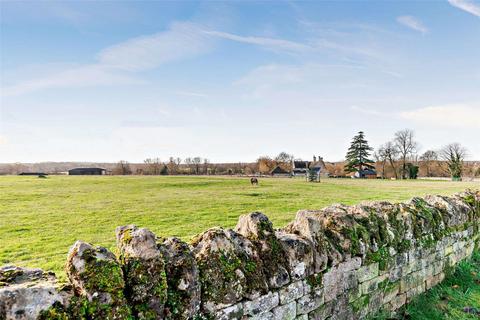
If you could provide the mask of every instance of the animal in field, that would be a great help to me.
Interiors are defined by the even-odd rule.
[[[256,177],[252,177],[250,180],[252,186],[254,185],[258,186],[258,179]]]

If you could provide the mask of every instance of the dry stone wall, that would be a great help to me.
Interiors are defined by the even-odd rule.
[[[241,217],[235,229],[212,228],[187,243],[176,238],[160,239],[148,230],[131,225],[117,228],[117,252],[113,254],[106,249],[78,241],[70,249],[66,265],[69,284],[60,288],[51,273],[9,266],[0,269],[0,319],[294,319],[362,319],[382,309],[393,312],[407,303],[415,296],[438,284],[456,263],[470,256],[480,242],[480,192],[467,191],[450,197],[430,196],[415,198],[405,203],[367,202],[354,206],[335,205],[316,211],[299,211],[294,221],[283,228],[275,230],[267,217],[258,211]]]

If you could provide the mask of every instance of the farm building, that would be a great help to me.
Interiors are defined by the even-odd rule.
[[[354,178],[361,178],[372,179],[376,179],[377,177],[377,172],[373,169],[363,169],[356,172],[355,171]]]
[[[277,166],[269,172],[273,176],[281,176],[290,177],[291,175],[291,173],[290,172],[286,170],[281,168],[280,166]]]
[[[47,173],[39,172],[22,172],[17,175],[26,176],[44,176],[48,175]]]
[[[68,170],[68,174],[71,175],[105,175],[106,173],[106,169],[102,168],[76,168]]]
[[[310,169],[311,170],[317,171],[320,175],[324,176],[328,176],[329,174],[327,170],[326,171],[326,166],[324,162],[322,157],[318,156],[318,161],[316,156],[313,156],[313,161],[294,160],[292,165],[293,169],[292,170],[292,174],[295,176],[306,176]]]

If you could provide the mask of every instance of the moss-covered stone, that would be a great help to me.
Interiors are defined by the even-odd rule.
[[[190,319],[200,312],[200,305],[201,291],[198,266],[188,244],[176,238],[170,238],[159,244],[159,249],[161,250],[165,260],[165,269],[167,276],[167,299],[165,307],[165,317],[168,319]]]
[[[163,256],[156,243],[156,236],[149,230],[131,225],[116,228],[118,257],[122,267],[125,279],[125,293],[126,297],[132,306],[132,310],[135,317],[139,319],[163,319],[164,315],[164,306],[167,299],[167,280]]]
[[[227,305],[232,304],[244,298],[254,298],[267,292],[268,288],[265,277],[261,268],[253,267],[262,265],[259,254],[256,247],[246,238],[232,230],[226,230],[219,228],[213,228],[194,239],[192,243],[194,256],[197,263],[200,275],[202,308],[207,314],[213,314],[217,309]]]
[[[77,241],[70,250],[68,255],[66,267],[66,272],[75,292],[78,296],[78,299],[72,303],[72,310],[82,319],[131,319],[131,312],[124,295],[125,284],[121,267],[113,254],[106,249],[101,247],[94,247],[86,242]]]
[[[288,264],[286,254],[284,248],[276,235],[271,222],[264,214],[257,212],[252,213],[240,217],[235,230],[251,241],[262,258],[258,261],[258,265],[267,279],[268,283],[271,288],[278,288],[286,284],[291,280],[288,271]]]

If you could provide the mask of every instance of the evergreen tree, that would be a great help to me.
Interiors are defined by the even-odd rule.
[[[369,168],[374,168],[374,163],[369,157],[373,148],[369,147],[368,142],[365,138],[364,132],[360,131],[352,140],[350,148],[348,150],[346,157],[347,164],[345,166],[345,170],[348,172],[354,172]]]

